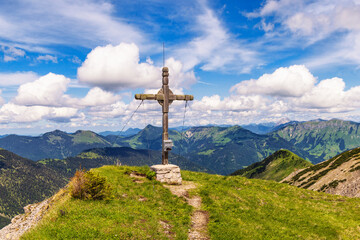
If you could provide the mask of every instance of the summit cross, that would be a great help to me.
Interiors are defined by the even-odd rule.
[[[162,165],[168,165],[168,154],[172,147],[172,141],[168,139],[168,119],[169,107],[172,102],[176,100],[191,101],[195,98],[191,95],[175,95],[169,88],[169,71],[167,67],[162,67],[162,83],[163,83],[162,87],[157,94],[135,94],[135,99],[140,100],[157,100],[162,107],[163,116],[162,121],[163,128],[162,141]]]

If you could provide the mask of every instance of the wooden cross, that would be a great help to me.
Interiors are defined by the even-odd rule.
[[[162,87],[157,94],[135,94],[135,99],[140,100],[157,100],[162,107],[163,116],[162,123],[163,127],[162,144],[162,164],[164,165],[168,164],[168,151],[171,150],[171,146],[169,148],[168,129],[168,118],[169,106],[173,101],[178,100],[190,101],[195,98],[191,95],[174,95],[172,91],[170,90],[168,85],[169,81],[168,77],[169,75],[169,71],[167,67],[163,67],[162,72],[162,83],[163,83]],[[169,144],[171,145],[171,140]]]

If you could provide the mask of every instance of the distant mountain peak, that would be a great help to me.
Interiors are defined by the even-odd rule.
[[[96,135],[96,133],[89,130],[77,130],[76,132],[71,135],[79,135],[88,134],[92,134]]]
[[[56,130],[49,132],[43,134],[43,136],[55,135],[59,136],[60,135],[67,135],[69,134],[65,132],[57,129]]]
[[[291,122],[291,120],[289,118],[285,117],[286,118],[282,118],[278,121],[276,123],[277,127],[279,125],[285,124]]]
[[[149,124],[143,129],[151,129],[162,128],[160,127],[154,126],[150,124]]]

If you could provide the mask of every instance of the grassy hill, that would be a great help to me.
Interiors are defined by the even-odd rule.
[[[113,197],[111,200],[97,201],[89,201],[71,199],[68,194],[63,195],[60,193],[52,208],[44,218],[41,225],[31,232],[25,235],[22,239],[169,239],[169,235],[177,239],[186,239],[187,235],[187,230],[190,225],[190,219],[191,207],[182,200],[174,196],[158,182],[149,180],[144,177],[143,182],[139,183],[128,175],[135,170],[140,173],[145,173],[149,168],[121,167],[107,166],[92,170],[105,177],[113,189]],[[163,226],[170,226],[167,229]],[[61,210],[63,214],[58,214]]]
[[[150,150],[134,149],[127,147],[118,147],[114,148],[109,147],[105,148],[97,148],[86,150],[80,154],[74,157],[70,157],[63,159],[44,159],[38,162],[48,167],[69,178],[74,175],[75,171],[81,167],[86,169],[97,168],[106,165],[120,165],[137,166],[161,164],[161,152]],[[211,172],[211,171],[192,162],[185,158],[180,156],[170,155],[169,158],[169,162],[177,165],[184,169],[195,171]]]
[[[295,154],[287,150],[284,149],[277,151],[271,155],[260,162],[255,163],[243,169],[238,170],[230,175],[238,175],[249,178],[265,179],[268,180],[280,181],[296,170],[302,169],[314,165],[308,161],[301,158]]]
[[[353,197],[360,197],[360,193],[358,187],[360,184],[360,147],[342,153],[328,160],[300,171],[295,172],[282,181],[302,188],[303,188],[335,194],[343,195]]]
[[[358,229],[360,219],[360,199],[344,197],[311,191],[272,181],[266,181],[235,176],[227,177],[186,171],[182,171],[183,180],[194,182],[199,187],[189,195],[201,195],[203,204],[203,210],[208,212],[210,218],[208,228],[211,239],[360,239],[360,233]],[[106,166],[102,168],[91,170],[106,178],[112,187],[114,196],[111,200],[89,201],[71,199],[63,190],[58,194],[53,204],[39,225],[21,239],[145,239],[187,239],[187,235],[190,224],[190,216],[192,208],[186,204],[184,199],[173,196],[168,189],[163,187],[160,183],[146,179],[141,182],[136,181],[128,174],[133,171],[144,172],[148,169],[136,167],[125,167]]]
[[[329,121],[319,120],[290,124],[272,133],[270,135],[281,137],[285,139],[297,147],[307,152],[311,155],[309,159],[314,163],[318,163],[333,157],[342,152],[360,146],[360,124],[354,122],[335,119]]]
[[[39,165],[30,160],[21,157],[4,149],[0,149],[0,215],[12,217],[17,214],[23,212],[23,207],[28,204],[45,199],[53,194],[66,184],[66,179],[55,171],[41,165]]]
[[[91,131],[78,131],[72,134],[56,130],[55,131],[46,133],[41,136],[37,137],[10,135],[0,139],[0,147],[15,153],[21,156],[36,161],[45,158],[57,158],[61,159],[70,156],[74,156],[87,149],[99,147],[109,147],[113,145],[103,137]]]

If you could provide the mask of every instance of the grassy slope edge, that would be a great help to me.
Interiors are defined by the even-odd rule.
[[[312,166],[313,164],[288,150],[282,149],[277,151],[271,155],[260,162],[255,163],[243,169],[238,170],[230,175],[240,175],[248,178],[252,178],[280,181],[286,177],[291,173],[297,170]]]
[[[303,189],[272,181],[266,181],[235,176],[227,177],[186,171],[182,171],[183,180],[195,182],[200,187],[189,194],[198,194],[202,197],[203,207],[210,214],[209,231],[211,239],[360,239],[360,233],[358,229],[360,221],[360,199],[350,198],[326,194]],[[191,208],[180,198],[175,197],[159,183],[145,179],[143,183],[136,183],[126,173],[130,170],[145,171],[138,167],[124,167],[108,166],[93,170],[106,177],[114,188],[114,199],[109,201],[87,201],[73,200],[68,197],[62,198],[55,204],[37,227],[25,235],[21,239],[70,239],[75,237],[79,239],[186,239],[190,222]],[[160,221],[170,225],[170,229],[165,231]],[[138,201],[145,198],[145,201]]]
[[[148,171],[149,167],[126,167],[105,166],[91,170],[105,177],[113,189],[114,198],[106,201],[88,201],[72,199],[66,194],[58,200],[36,228],[24,235],[21,239],[123,239],[168,239],[170,235],[175,239],[187,239],[187,231],[190,225],[190,217],[191,207],[185,203],[185,201],[174,196],[158,182],[149,180],[144,178],[142,183],[138,183],[128,175],[133,171],[144,173]]]

